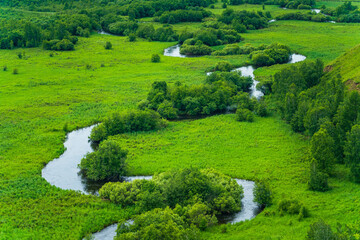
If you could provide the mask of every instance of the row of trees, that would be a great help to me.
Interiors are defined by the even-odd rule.
[[[344,2],[343,4],[335,8],[322,8],[321,12],[327,15],[333,16],[337,22],[355,23],[359,23],[360,21],[360,13],[357,6],[352,5],[351,2]]]
[[[292,13],[285,13],[276,17],[276,20],[297,20],[306,21],[323,22],[327,22],[332,20],[332,18],[331,17],[320,13],[318,14],[311,12],[304,13],[300,12],[296,12]]]
[[[272,99],[275,100],[283,118],[289,123],[294,131],[299,132],[304,132],[312,137],[310,151],[310,178],[309,185],[310,189],[318,191],[325,191],[329,189],[327,182],[328,176],[332,174],[334,163],[346,163],[350,168],[351,172],[351,176],[355,182],[360,182],[360,159],[357,153],[359,149],[358,142],[360,139],[359,133],[358,118],[360,111],[360,95],[356,92],[347,92],[340,76],[330,78],[323,75],[323,63],[318,60],[314,62],[304,62],[296,66],[290,66],[274,75],[274,79],[271,87],[272,95]]]
[[[36,18],[32,19],[26,19],[22,21],[13,20],[3,21],[0,24],[2,28],[0,35],[0,49],[9,49],[21,47],[37,47],[47,40],[45,49],[64,50],[62,47],[55,47],[56,44],[63,39],[69,40],[72,44],[76,44],[77,40],[76,36],[81,36],[86,37],[90,36],[90,31],[98,28],[98,25],[91,20],[87,15],[81,14],[75,14],[71,15],[55,15],[49,18],[39,19]],[[66,50],[72,50],[73,46],[71,47],[66,47]],[[68,42],[62,42],[63,45],[68,45]],[[51,43],[51,47],[49,47],[50,41]],[[57,42],[51,42],[56,40]]]
[[[182,22],[201,22],[204,18],[209,17],[212,13],[208,11],[202,9],[200,10],[179,10],[168,12],[164,12],[159,18],[159,22],[162,23],[167,23],[172,24]]]

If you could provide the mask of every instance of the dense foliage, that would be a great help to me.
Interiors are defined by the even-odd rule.
[[[290,58],[290,48],[287,46],[282,44],[274,43],[265,48],[264,50],[259,50],[251,52],[249,56],[256,67],[267,66],[269,66],[275,64],[280,64],[289,62]]]
[[[351,2],[344,2],[343,4],[335,8],[325,8],[321,10],[321,12],[327,15],[333,16],[337,22],[354,23],[359,23],[360,21],[360,13],[357,6],[352,5]]]
[[[207,77],[205,84],[194,85],[190,86],[184,85],[180,83],[175,84],[172,88],[168,88],[166,82],[154,82],[146,100],[139,103],[139,108],[143,109],[147,108],[155,110],[163,117],[169,119],[177,118],[177,116],[187,116],[210,115],[219,112],[223,112],[225,111],[234,104],[238,105],[238,95],[244,92],[249,92],[252,84],[252,79],[248,77],[241,77],[238,72],[214,72]],[[249,94],[241,95],[246,98],[244,100],[249,99]]]
[[[90,140],[94,142],[100,142],[110,136],[128,132],[143,131],[147,131],[159,129],[166,126],[166,122],[161,118],[159,114],[150,110],[140,111],[131,110],[133,111],[129,111],[121,113],[114,113],[111,117],[107,118],[104,122],[96,126],[92,131],[90,136]]]
[[[194,224],[194,222],[203,225],[211,225],[216,223],[216,219],[207,214],[207,209],[205,205],[199,204],[195,204],[194,206],[183,208],[179,205],[173,210],[168,207],[164,209],[160,209],[158,208],[135,217],[133,222],[130,224],[125,221],[121,222],[118,224],[116,240],[156,239],[173,240],[196,240],[201,239],[199,229]]]
[[[160,23],[164,23],[173,24],[181,22],[200,22],[205,18],[210,16],[212,12],[201,9],[197,10],[193,9],[195,10],[178,10],[169,12],[167,11],[163,13],[162,14],[159,18]]]
[[[356,144],[358,138],[357,127],[358,118],[360,111],[360,96],[358,92],[346,92],[344,84],[340,81],[340,76],[330,78],[323,74],[323,64],[319,61],[314,62],[305,62],[298,65],[289,67],[274,75],[274,80],[272,85],[273,95],[277,100],[279,108],[284,119],[289,122],[295,132],[305,132],[312,137],[309,157],[310,161],[310,172],[309,189],[317,191],[325,191],[329,189],[327,177],[333,174],[333,167],[336,162],[341,163],[345,161],[350,168],[352,178],[358,183],[359,176],[357,154],[358,148]]]
[[[264,28],[268,26],[268,20],[269,16],[267,16],[262,12],[249,12],[244,10],[242,11],[235,11],[231,9],[226,9],[228,10],[223,11],[219,19],[219,21],[224,23],[227,24],[240,24],[244,25],[247,29],[251,30]]]
[[[309,217],[309,213],[307,209],[304,205],[303,203],[296,199],[282,199],[278,204],[278,210],[282,216],[284,214],[297,215],[299,220],[303,219],[304,218]]]
[[[285,13],[276,17],[277,20],[299,20],[306,21],[323,22],[327,22],[333,19],[331,17],[320,13],[318,14],[310,12],[305,13],[301,12],[292,12],[290,13]]]
[[[311,9],[314,5],[315,7],[316,1],[314,0],[279,0],[278,2],[281,7],[284,7],[292,9]]]
[[[74,48],[73,44],[76,44],[77,40],[77,36],[90,37],[90,31],[98,28],[97,24],[90,19],[86,14],[71,14],[73,15],[64,14],[60,15],[55,15],[42,19],[31,19],[4,21],[0,22],[2,30],[0,34],[0,49],[10,49],[20,47],[39,47],[44,41],[44,48],[52,50],[73,50]]]
[[[241,210],[241,198],[243,197],[242,188],[232,179],[212,169],[203,170],[193,169],[181,169],[183,170],[172,171],[159,174],[154,176],[152,180],[138,180],[128,183],[107,183],[99,191],[100,196],[123,206],[130,205],[135,205],[144,210],[150,210],[154,208],[169,206],[174,209],[176,205],[187,206],[196,203],[201,203],[206,205],[210,213],[216,215],[233,213]]]
[[[95,181],[102,180],[115,181],[121,179],[126,173],[126,163],[127,151],[123,150],[120,145],[116,142],[111,140],[107,140],[99,144],[98,148],[95,152],[89,153],[81,160],[79,167],[84,174],[87,178]]]
[[[234,180],[212,169],[201,170],[190,168],[165,172],[154,176],[152,180],[138,180],[128,183],[107,183],[99,191],[100,196],[122,206],[133,205],[137,206],[140,211],[150,211],[134,217],[134,224],[129,224],[124,221],[118,224],[117,237],[119,239],[159,238],[164,239],[200,239],[197,232],[217,223],[216,215],[236,213],[241,210],[241,200],[243,196],[242,187]]]
[[[258,203],[258,205],[262,208],[264,208],[272,205],[272,194],[270,189],[268,185],[264,182],[257,182],[255,187],[254,190],[254,202]]]
[[[347,134],[347,140],[345,143],[344,150],[345,160],[346,164],[350,167],[351,172],[351,176],[354,180],[355,182],[360,183],[360,125],[358,124],[357,124],[352,126],[351,130]]]

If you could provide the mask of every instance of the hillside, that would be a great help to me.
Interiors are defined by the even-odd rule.
[[[349,88],[360,90],[360,85],[359,87],[360,79],[360,45],[358,45],[353,48],[330,63],[325,69],[328,73],[329,78],[330,77],[335,77],[339,74],[340,74],[344,82],[345,82],[351,87]]]

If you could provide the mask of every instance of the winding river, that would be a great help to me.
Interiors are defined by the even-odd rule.
[[[99,189],[105,183],[87,181],[78,174],[79,170],[78,165],[83,157],[89,152],[94,151],[88,138],[89,138],[91,131],[95,125],[92,126],[73,131],[68,134],[64,145],[66,149],[64,153],[58,158],[48,163],[42,170],[42,177],[48,181],[51,184],[62,189],[67,189],[79,191],[85,194],[97,194]],[[242,211],[234,215],[223,217],[219,222],[226,223],[234,223],[251,219],[255,217],[258,212],[258,207],[253,201],[253,190],[255,186],[255,182],[239,179],[235,179],[239,185],[243,186],[244,192],[244,197],[242,200]],[[116,233],[117,224],[113,224],[99,232],[93,234],[94,238],[100,240],[112,240]],[[132,181],[136,179],[151,179],[153,176],[133,176],[125,178],[125,181]]]
[[[88,153],[92,152],[93,149],[89,140],[90,133],[95,125],[92,126],[73,131],[68,134],[65,143],[64,141],[65,152],[58,158],[48,163],[42,170],[42,177],[52,185],[64,189],[79,191],[85,194],[98,194],[98,191],[105,182],[97,182],[89,181],[80,175],[78,165],[83,157]],[[235,179],[239,185],[243,186],[244,192],[244,197],[242,200],[242,211],[236,214],[229,216],[224,216],[218,220],[222,223],[236,223],[242,221],[249,220],[255,217],[259,211],[256,203],[253,202],[254,197],[253,192],[255,186],[255,182],[239,179]],[[98,240],[112,240],[116,234],[117,223],[104,228],[102,231],[92,234]],[[233,71],[240,71],[243,76],[251,76],[254,82],[252,88],[253,92],[253,96],[258,97],[262,96],[262,92],[255,89],[258,82],[254,79],[254,68],[251,66],[248,66],[235,69]],[[187,57],[180,54],[180,45],[176,45],[164,50],[164,55],[174,57]],[[289,63],[293,63],[302,61],[307,57],[297,54],[293,54]],[[131,176],[124,179],[126,181],[132,181],[136,179],[151,179],[153,176]],[[105,32],[101,34],[106,34]]]
[[[256,80],[255,77],[254,73],[255,69],[252,65],[248,65],[250,66],[246,66],[234,69],[231,71],[236,71],[240,72],[242,76],[247,77],[251,77],[253,81],[253,83],[251,87],[251,95],[252,97],[256,97],[258,99],[264,95],[263,92],[259,91],[256,87],[259,82],[259,81]],[[300,62],[305,60],[306,58],[305,56],[298,54],[292,54],[288,63],[286,64],[290,64]],[[208,75],[210,75],[214,72],[209,72],[205,74]]]

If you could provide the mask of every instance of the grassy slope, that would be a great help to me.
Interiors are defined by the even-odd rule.
[[[120,218],[131,214],[131,209],[123,209],[101,201],[97,198],[67,191],[63,191],[49,185],[40,175],[43,165],[62,153],[65,133],[62,129],[65,123],[72,129],[89,125],[100,120],[112,111],[133,108],[139,100],[144,98],[152,82],[156,80],[165,80],[169,82],[181,81],[187,83],[201,83],[204,79],[204,72],[220,59],[227,59],[235,64],[245,63],[245,57],[209,57],[184,59],[167,57],[162,57],[162,62],[157,64],[149,62],[152,53],[160,53],[172,43],[142,42],[129,43],[121,37],[93,35],[90,39],[80,39],[75,51],[58,53],[53,57],[49,57],[49,51],[34,49],[0,50],[0,66],[7,65],[8,71],[0,71],[0,239],[78,239],[87,232],[96,230]],[[291,134],[285,125],[273,118],[258,121],[252,124],[257,128],[242,128],[247,124],[232,123],[232,116],[210,118],[190,123],[171,123],[169,130],[160,133],[159,140],[170,142],[173,137],[176,144],[163,149],[170,151],[180,150],[190,154],[182,157],[184,165],[194,161],[198,166],[214,166],[233,176],[252,179],[257,175],[264,177],[274,176],[284,172],[271,167],[271,160],[262,149],[251,144],[255,129],[259,135],[259,146],[272,142],[274,136],[262,128],[273,127],[285,139],[292,139],[291,148],[295,145],[300,148],[304,143],[295,135]],[[319,30],[319,34],[328,31],[328,25],[289,21],[285,21],[271,26],[269,30],[253,31],[245,35],[246,41],[256,44],[267,43],[284,38],[297,51],[307,54],[312,58],[319,56],[326,61],[332,60],[358,42],[358,35],[351,36],[350,31],[355,32],[359,25],[339,25],[339,30],[332,32],[337,35],[326,42],[316,41],[311,45],[308,38],[311,34],[292,37],[289,28],[296,27],[299,32],[302,25],[305,32],[310,25]],[[289,154],[289,149],[281,149],[277,143],[273,143],[279,150],[280,165],[292,174],[282,180],[284,174],[272,183],[276,192],[301,196],[315,216],[326,216],[332,219],[332,225],[348,211],[359,211],[357,205],[346,208],[346,203],[354,200],[344,193],[353,191],[355,196],[360,196],[352,183],[336,181],[331,184],[336,187],[332,192],[324,194],[314,194],[306,191],[303,177],[291,179],[304,175],[291,170],[281,156]],[[261,215],[250,222],[231,227],[228,234],[217,236],[217,228],[209,237],[218,237],[241,238],[243,233],[250,238],[256,236],[278,236],[288,240],[293,233],[298,240],[310,222],[295,223],[289,227],[290,217],[277,217],[266,218]],[[157,159],[157,166],[146,163],[152,171],[142,169],[140,160],[146,156],[149,160],[153,157],[142,152],[133,161],[132,174],[150,173],[172,167],[182,166],[178,161],[166,162],[159,152],[146,143],[147,148]],[[227,140],[225,135],[217,141],[201,138],[204,134],[211,131],[232,133],[232,124],[236,124],[238,134]],[[227,156],[232,159],[230,154],[222,154],[221,149],[237,155],[237,160],[232,160],[230,165],[211,159],[212,154],[202,157],[197,153],[200,149],[205,149],[223,159]],[[255,150],[259,150],[260,159],[266,159],[265,163],[253,159],[253,164],[245,162],[246,156],[255,156]],[[322,47],[322,43],[332,46],[340,41],[335,54]],[[107,40],[113,42],[114,50],[107,51],[102,47]],[[264,223],[271,226],[263,229],[264,234],[258,232],[257,225]],[[26,51],[26,59],[18,59],[16,55],[21,51]],[[177,131],[184,139],[174,137],[167,131]],[[181,142],[187,142],[191,151],[181,149]],[[277,181],[285,182],[292,181],[282,190]],[[248,148],[234,149],[237,142],[242,143]],[[18,75],[11,74],[15,67],[20,71]],[[303,164],[299,162],[295,169],[302,169]],[[293,160],[300,155],[299,151],[294,153]],[[345,215],[352,221],[353,215]],[[91,69],[86,69],[87,64],[92,65]],[[254,150],[248,153],[250,146]],[[218,130],[210,127],[218,126]],[[345,198],[338,204],[340,198]]]
[[[344,81],[348,82],[351,86],[356,87],[360,82],[360,45],[357,45],[357,46],[353,48],[335,60],[330,63],[327,69],[329,71],[328,75],[336,77],[339,73],[341,75]]]

